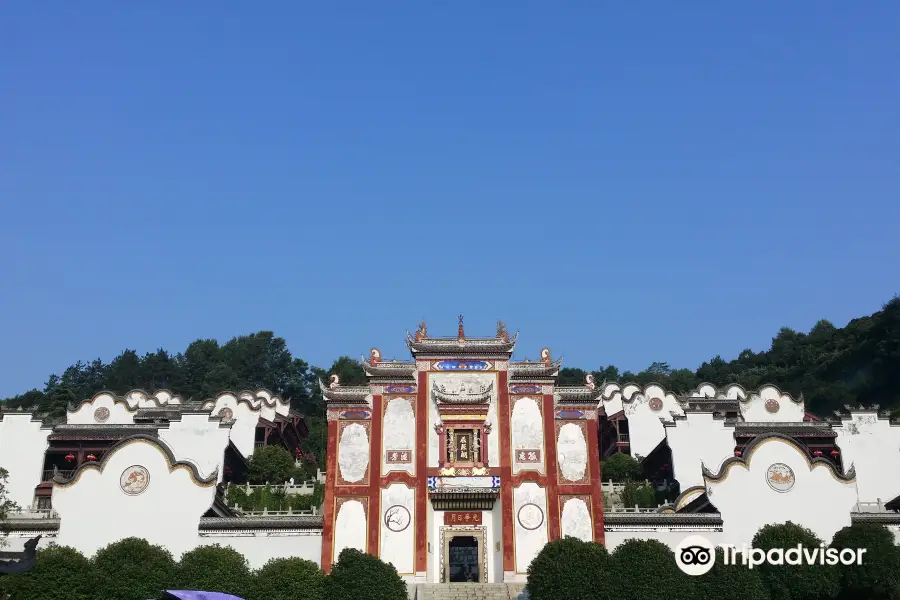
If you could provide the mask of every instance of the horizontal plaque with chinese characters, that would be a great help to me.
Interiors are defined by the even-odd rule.
[[[406,464],[411,463],[411,458],[412,452],[408,450],[389,450],[387,453],[387,464]]]
[[[541,453],[539,449],[522,449],[516,451],[516,462],[521,463],[541,463]]]
[[[482,525],[482,512],[445,512],[444,517],[444,525]]]

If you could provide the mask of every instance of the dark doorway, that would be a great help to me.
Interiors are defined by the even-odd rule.
[[[449,555],[448,559],[449,575],[449,582],[467,582],[480,583],[479,548],[476,538],[472,536],[454,536],[449,543]]]

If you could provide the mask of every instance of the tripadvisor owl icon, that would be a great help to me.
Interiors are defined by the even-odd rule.
[[[699,576],[708,573],[714,565],[716,556],[715,546],[709,542],[705,537],[695,535],[686,537],[675,549],[675,556],[678,567],[686,574],[692,576]]]

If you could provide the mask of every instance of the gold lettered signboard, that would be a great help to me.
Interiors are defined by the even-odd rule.
[[[444,516],[444,525],[482,525],[482,512],[451,512],[447,511]]]

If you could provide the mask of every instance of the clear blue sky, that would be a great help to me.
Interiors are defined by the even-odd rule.
[[[461,312],[470,335],[492,334],[498,317],[521,332],[517,355],[535,358],[546,344],[570,366],[641,369],[658,360],[690,369],[719,353],[731,359],[743,348],[765,349],[781,325],[807,331],[820,317],[837,323],[878,310],[900,287],[900,6],[895,2],[613,3],[598,2],[272,2],[223,7],[222,3],[18,2],[3,6],[0,25],[0,398],[27,390],[79,359],[111,359],[124,348],[181,350],[196,337],[227,338],[267,328],[286,338],[293,353],[318,366],[378,345],[386,357],[406,357],[404,330],[427,318],[431,334],[453,335]]]

